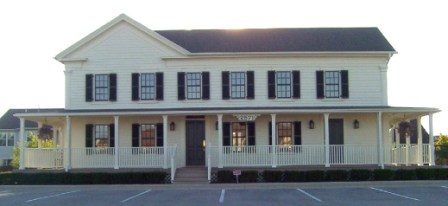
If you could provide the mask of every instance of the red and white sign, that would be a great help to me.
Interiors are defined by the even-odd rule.
[[[237,176],[241,175],[241,170],[233,170],[233,175]]]

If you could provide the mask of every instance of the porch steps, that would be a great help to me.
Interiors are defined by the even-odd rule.
[[[175,178],[174,180],[174,184],[195,184],[199,183],[208,184],[207,173],[207,168],[203,166],[199,166],[201,167],[186,167],[177,169]]]

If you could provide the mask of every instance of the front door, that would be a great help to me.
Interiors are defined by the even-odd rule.
[[[186,164],[189,165],[205,165],[205,149],[203,146],[203,142],[205,139],[205,121],[203,120],[187,120],[186,123]]]
[[[329,122],[329,144],[334,146],[330,146],[330,163],[344,163],[344,152],[343,148],[344,140],[344,128],[343,119],[330,119]]]

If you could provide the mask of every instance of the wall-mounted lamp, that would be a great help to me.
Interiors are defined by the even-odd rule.
[[[309,123],[309,129],[314,129],[315,128],[315,124],[313,120],[310,120]]]
[[[170,130],[173,131],[175,130],[175,124],[176,123],[172,122],[170,124]]]
[[[360,124],[358,120],[354,120],[353,125],[354,129],[358,129],[360,126]]]
[[[219,124],[217,120],[215,123],[215,130],[218,130],[219,128]]]

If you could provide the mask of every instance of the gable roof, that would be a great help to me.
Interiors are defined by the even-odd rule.
[[[65,50],[58,54],[55,58],[60,61],[78,61],[84,59],[67,59],[69,55],[121,22],[126,22],[181,54],[188,55],[192,53],[227,53],[270,52],[376,52],[395,53],[395,50],[383,35],[378,28],[283,28],[261,29],[221,30],[167,30],[153,31],[122,13],[117,17]]]
[[[59,109],[9,109],[0,119],[0,129],[19,129],[20,127],[20,122],[19,118],[15,117],[14,114],[21,113],[31,113],[46,112],[50,112],[58,110]],[[27,120],[25,120],[25,128],[37,128],[38,124],[35,122]]]
[[[395,50],[382,34],[378,28],[278,28],[274,29],[253,29],[231,30],[173,30],[155,31],[192,53],[215,53],[238,52],[395,52]]]
[[[124,14],[120,15],[101,27],[90,34],[55,56],[55,59],[62,62],[65,61],[70,61],[74,60],[77,61],[82,59],[67,59],[66,57],[71,54],[98,37],[115,26],[122,22],[125,22],[133,26],[147,35],[152,37],[160,42],[165,45],[182,54],[189,53],[185,49],[172,42],[168,40],[164,37],[153,31],[136,21]]]

